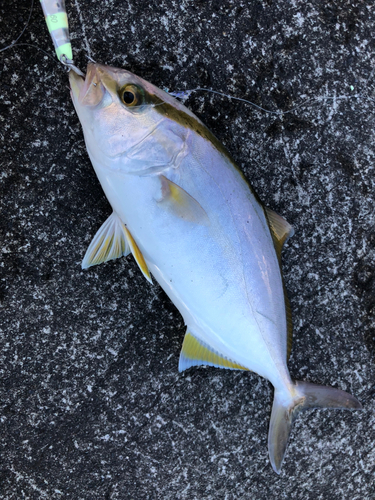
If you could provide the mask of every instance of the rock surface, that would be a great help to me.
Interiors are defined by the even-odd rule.
[[[243,98],[280,114],[271,114],[230,99],[195,91],[186,103],[225,144],[266,205],[281,213],[297,230],[284,251],[283,266],[294,318],[294,343],[289,365],[292,377],[341,388],[357,396],[365,408],[360,412],[314,410],[301,415],[295,423],[280,477],[272,471],[267,454],[267,433],[272,400],[271,384],[255,374],[200,367],[179,375],[176,367],[184,333],[182,318],[159,287],[147,284],[131,257],[82,271],[79,264],[94,233],[111,212],[87,156],[79,122],[70,100],[67,77],[62,66],[33,47],[23,45],[0,52],[1,186],[0,343],[1,499],[187,499],[264,499],[365,500],[375,498],[375,386],[375,227],[374,124],[375,15],[373,1],[184,0],[143,1],[75,0],[67,3],[76,65],[84,69],[88,55],[101,62],[129,69],[160,87],[175,90],[205,87]],[[1,47],[5,47],[21,33],[32,3],[24,0],[0,5]],[[19,42],[36,45],[55,57],[39,4],[35,2],[29,25]]]

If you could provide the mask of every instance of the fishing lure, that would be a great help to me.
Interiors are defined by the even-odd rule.
[[[71,69],[81,76],[85,76],[73,63],[73,54],[70,40],[69,27],[65,4],[65,0],[40,0],[48,29],[54,45],[56,54],[59,61],[70,69]]]

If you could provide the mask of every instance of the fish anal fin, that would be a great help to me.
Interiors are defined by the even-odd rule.
[[[114,211],[107,219],[99,229],[92,240],[86,252],[82,262],[82,268],[85,269],[91,266],[100,264],[129,254],[130,253],[130,249],[124,229],[126,228],[123,223],[116,213]]]
[[[207,344],[201,341],[187,330],[184,339],[179,361],[179,372],[183,371],[193,366],[199,366],[206,365],[218,367],[235,370],[247,370],[249,369],[223,356]]]
[[[141,271],[147,280],[152,284],[152,279],[145,260],[138,246],[127,227],[124,225],[124,229],[129,246],[134,258],[136,261]]]
[[[205,225],[209,225],[209,219],[206,213],[197,200],[190,195],[182,188],[162,175],[159,176],[161,183],[161,200],[157,202],[161,205],[160,206],[172,212],[173,214],[182,219],[199,224]]]
[[[278,258],[281,259],[281,254],[282,248],[284,244],[288,239],[294,235],[294,229],[285,219],[275,212],[267,207],[264,208],[266,216],[271,232],[273,238],[274,244]]]

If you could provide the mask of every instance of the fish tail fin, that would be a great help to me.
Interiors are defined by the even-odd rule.
[[[268,443],[269,456],[271,464],[275,472],[279,474],[284,457],[292,425],[301,410],[312,408],[358,409],[363,407],[355,397],[341,390],[309,383],[296,381],[295,386],[294,397],[286,397],[284,392],[275,390],[274,400],[272,410],[269,430]]]

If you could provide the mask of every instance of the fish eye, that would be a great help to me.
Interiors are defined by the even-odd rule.
[[[121,89],[119,93],[121,101],[128,107],[132,107],[141,105],[143,101],[143,94],[140,88],[135,85],[128,84]]]
[[[125,104],[132,104],[134,102],[135,98],[135,97],[134,93],[129,91],[125,91],[123,94],[123,100]]]

